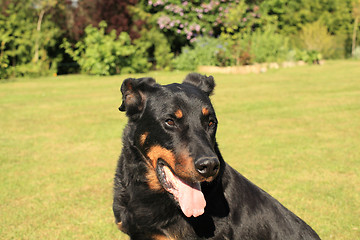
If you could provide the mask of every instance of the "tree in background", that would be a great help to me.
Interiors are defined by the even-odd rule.
[[[31,54],[33,47],[32,34],[34,27],[34,15],[31,10],[31,6],[29,1],[15,1],[9,2],[4,1],[2,5],[2,9],[0,11],[0,42],[1,46],[0,53],[0,79],[9,77],[13,73],[12,69],[17,65],[28,63],[31,59],[32,55]]]
[[[114,30],[118,36],[121,32],[125,32],[129,34],[132,40],[140,37],[139,31],[141,31],[142,22],[133,18],[132,14],[128,9],[132,6],[136,5],[137,0],[60,0],[56,7],[52,12],[53,16],[52,20],[62,29],[63,33],[62,39],[65,37],[69,43],[71,43],[73,48],[77,42],[82,41],[85,36],[85,28],[90,25],[98,28],[101,21],[104,21],[108,24],[105,31],[107,35]],[[58,70],[60,74],[74,73],[79,71],[80,66],[73,58],[64,51],[64,49],[59,47],[58,50],[58,54],[63,55],[62,60],[59,64]],[[61,39],[58,44],[61,45]]]
[[[75,42],[80,40],[84,35],[85,29],[89,24],[98,28],[100,21],[105,21],[107,25],[106,33],[110,33],[114,29],[118,35],[122,32],[127,32],[132,39],[138,38],[142,22],[140,21],[133,21],[132,15],[128,10],[128,6],[133,6],[137,4],[137,0],[79,0],[75,2],[70,0],[66,0],[64,2],[65,8],[58,8],[54,20],[58,24],[66,31],[66,37]]]
[[[3,58],[7,58],[10,66],[14,66],[18,64],[23,64],[31,60],[31,56],[27,53],[31,52],[33,47],[32,36],[33,29],[35,28],[34,22],[35,16],[31,10],[31,6],[30,1],[23,1],[19,0],[17,1],[13,1],[3,6],[2,10],[0,13],[0,38],[2,49],[1,54]]]
[[[36,29],[37,33],[35,39],[35,51],[33,60],[36,64],[38,62],[39,56],[39,48],[41,37],[42,39],[41,32],[41,28],[44,16],[48,11],[56,5],[58,1],[56,0],[34,0],[32,3],[34,7],[37,11],[38,15],[37,25]]]
[[[355,57],[356,41],[357,32],[359,19],[360,17],[360,0],[354,0],[353,5],[353,10],[354,24],[353,32],[352,43],[352,57]]]
[[[0,77],[29,75],[46,74],[52,66],[56,70],[55,58],[49,57],[49,51],[56,45],[60,32],[57,26],[50,20],[50,16],[41,13],[43,10],[39,3],[32,0],[16,0],[9,2],[5,1],[2,9],[0,13],[0,35],[1,47],[0,58],[3,76]]]
[[[351,15],[347,14],[351,11],[351,4],[352,0],[299,0],[295,1],[281,0],[264,0],[260,6],[269,15],[276,17],[279,30],[284,34],[289,35],[296,34],[301,29],[304,24],[314,22],[318,20],[322,20],[328,28],[331,34],[335,34],[344,29],[349,29],[349,25],[351,21]]]
[[[345,57],[345,50],[348,51],[347,39],[349,39],[352,31],[352,17],[349,13],[352,9],[352,0],[300,0],[296,1],[280,0],[264,0],[260,6],[267,15],[274,16],[277,20],[277,27],[280,34],[289,36],[296,40],[298,34],[302,29],[304,25],[315,22],[319,20],[327,27],[329,34],[336,35],[336,40],[341,47],[338,51],[334,52],[335,56],[333,57]]]
[[[127,32],[133,40],[134,39],[140,37],[139,32],[140,27],[141,28],[142,22],[143,21],[139,20],[134,21],[131,13],[127,7],[133,6],[137,4],[137,0],[107,0],[105,1],[101,0],[97,2],[97,15],[95,15],[95,21],[102,20],[106,21],[108,25],[107,31],[108,33],[115,30],[118,36],[122,32]]]

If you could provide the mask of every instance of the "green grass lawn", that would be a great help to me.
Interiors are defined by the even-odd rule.
[[[253,182],[268,192],[312,226],[323,239],[360,239],[360,62],[350,61],[329,61],[323,66],[307,66],[269,71],[263,74],[237,75],[214,74],[217,86],[212,97],[219,121],[217,139],[225,160]],[[112,181],[117,159],[121,150],[121,134],[127,118],[117,109],[121,103],[120,84],[128,76],[92,77],[80,75],[18,80],[0,84],[0,239],[128,239],[116,229],[112,213]],[[182,72],[166,73],[155,72],[144,75],[154,77],[161,83],[180,82],[187,73]]]

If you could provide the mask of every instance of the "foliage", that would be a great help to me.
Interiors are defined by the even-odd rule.
[[[153,64],[152,69],[163,70],[170,70],[170,64],[173,57],[173,53],[171,52],[171,48],[168,42],[166,37],[158,28],[154,27],[156,24],[156,19],[152,15],[145,12],[141,6],[131,7],[128,9],[134,18],[134,21],[143,22],[142,28],[140,32],[141,37],[133,42],[143,50],[140,51],[147,53],[149,61]]]
[[[182,46],[195,42],[198,37],[205,36],[217,36],[220,32],[224,17],[229,11],[231,3],[236,1],[226,0],[187,1],[175,0],[170,1],[162,0],[143,0],[141,3],[145,11],[154,15],[156,19],[156,23],[158,27],[167,37],[171,45],[174,52],[179,52]]]
[[[0,39],[2,47],[2,57],[7,59],[13,66],[18,64],[22,64],[26,63],[30,61],[32,57],[31,52],[33,48],[34,41],[32,40],[33,36],[33,32],[35,28],[35,16],[31,9],[29,1],[24,1],[23,4],[10,3],[4,11],[4,13],[0,13]]]
[[[315,50],[295,50],[296,53],[295,58],[295,59],[299,61],[303,61],[309,64],[319,64],[320,62],[323,58],[322,54]]]
[[[304,24],[309,23],[316,22],[317,20],[321,20],[325,23],[331,34],[335,34],[344,30],[346,31],[351,30],[351,15],[348,13],[351,12],[351,4],[352,0],[300,0],[296,1],[280,0],[264,0],[260,6],[266,14],[277,17],[278,27],[283,34],[288,35],[296,34],[301,29]]]
[[[246,31],[239,32],[232,34],[223,33],[220,37],[225,43],[226,41],[227,46],[230,51],[231,57],[234,61],[235,65],[248,65],[252,63],[253,61],[253,57],[251,54],[251,31],[248,30]]]
[[[85,29],[85,36],[84,40],[78,42],[75,46],[75,50],[74,51],[70,44],[65,38],[62,46],[68,54],[74,58],[74,60],[78,62],[84,72],[95,75],[112,75],[122,73],[127,73],[142,72],[148,69],[149,67],[147,60],[137,46],[131,44],[131,40],[129,36],[126,32],[122,32],[118,37],[115,31],[110,32],[110,34],[105,34],[105,30],[108,25],[104,21],[99,24],[101,28],[98,29],[90,25]]]
[[[54,61],[50,63],[46,61],[31,62],[13,67],[11,70],[14,77],[25,77],[23,76],[30,77],[36,77],[45,76],[56,75],[57,69],[57,64],[60,60],[56,59]]]
[[[143,49],[141,52],[148,53],[153,63],[153,68],[159,70],[170,70],[170,64],[173,57],[173,53],[171,53],[171,49],[169,44],[165,36],[158,30],[158,29],[155,28],[142,32],[142,36],[134,41],[136,45]]]
[[[352,32],[352,18],[351,14],[353,0],[300,0],[296,1],[280,0],[264,0],[260,5],[260,7],[266,15],[274,16],[277,20],[277,27],[279,30],[280,34],[288,36],[294,36],[295,39],[297,35],[305,25],[320,21],[325,25],[330,35],[336,35],[339,42],[338,48],[342,48],[342,57],[345,57],[345,51],[348,53],[351,48],[351,42],[346,41],[350,36]],[[338,51],[334,56],[338,56],[340,51]]]
[[[286,41],[285,38],[275,33],[275,28],[272,24],[277,20],[274,17],[264,14],[262,9],[257,5],[249,5],[244,1],[240,1],[235,4],[233,3],[229,9],[229,13],[224,17],[224,25],[222,29],[221,38],[227,42],[234,61],[237,65],[247,65],[256,62],[273,61],[278,60],[285,49],[286,45]],[[271,54],[276,54],[272,56]]]
[[[259,28],[254,32],[244,29],[239,32],[231,34],[227,33],[223,33],[221,37],[226,43],[234,63],[237,65],[247,65],[256,62],[260,63],[265,62],[276,62],[280,61],[285,60],[289,50],[288,39],[284,36],[276,33],[274,26],[268,26],[263,30]]]
[[[134,6],[137,2],[137,0],[109,0],[105,1],[97,0],[79,0],[77,1],[64,1],[64,6],[58,6],[55,12],[56,17],[53,18],[55,22],[64,29],[66,29],[66,37],[72,41],[77,41],[81,40],[85,33],[85,28],[89,25],[98,26],[101,21],[107,22],[106,33],[110,33],[114,29],[118,35],[122,32],[127,32],[132,39],[139,38],[139,29],[141,28],[142,22],[133,20],[132,15],[128,10],[129,6]]]
[[[202,65],[222,66],[239,65],[246,65],[255,62],[280,61],[285,59],[289,50],[286,38],[276,33],[274,27],[269,27],[263,32],[259,29],[254,33],[239,32],[234,34],[223,34],[218,39],[206,37],[200,38],[196,41],[193,48],[187,47],[184,48],[181,55],[176,58],[173,63],[176,69],[183,70],[195,70],[197,66]]]
[[[359,41],[359,0],[215,0],[110,0],[106,1],[92,0],[64,1],[60,0],[0,0],[0,78],[15,76],[53,74],[57,66],[82,65],[82,70],[94,74],[114,74],[128,71],[133,72],[146,71],[150,68],[160,70],[170,70],[174,54],[178,56],[174,66],[181,69],[194,68],[195,64],[203,64],[203,60],[185,60],[199,58],[208,54],[212,60],[208,64],[222,66],[251,64],[255,62],[280,61],[287,57],[286,51],[290,49],[294,59],[305,59],[309,62],[323,58],[343,58],[354,54]],[[218,49],[214,46],[209,53],[200,51],[197,41],[201,42],[204,37],[217,39],[224,48],[215,54]],[[103,32],[96,37],[96,33],[91,31],[92,41],[85,29],[88,24],[98,28],[101,20],[108,22]],[[60,46],[64,37],[74,44],[64,43],[65,49],[78,63],[73,62]],[[99,47],[90,50],[87,45]],[[126,46],[126,49],[116,50],[120,46]],[[180,54],[182,49],[187,53]]]
[[[265,26],[273,24],[276,20],[274,17],[263,13],[263,10],[257,5],[252,4],[248,4],[243,0],[241,1],[234,2],[229,6],[228,13],[223,17],[223,22],[222,33],[230,34],[239,33],[247,33],[252,32],[258,29],[263,29]]]
[[[0,72],[0,77],[5,78],[10,76],[26,76],[28,71],[22,71],[22,69],[30,69],[31,75],[41,75],[55,71],[51,67],[56,65],[56,62],[60,59],[56,56],[49,57],[49,52],[56,48],[57,42],[61,32],[57,26],[46,17],[44,19],[41,32],[37,31],[37,24],[38,18],[32,1],[24,0],[20,2],[15,1],[8,4],[0,13],[0,39],[1,43],[0,62],[2,68]],[[39,64],[31,65],[36,49],[38,49],[38,55],[37,59],[41,60]]]
[[[329,34],[329,33],[325,25],[323,25],[321,21],[316,21],[318,22],[311,23],[304,25],[299,35],[299,45],[300,49],[303,49],[309,51],[314,51],[319,53],[326,58],[330,58],[334,53],[336,48],[335,44],[335,40],[333,36]]]
[[[194,44],[194,48],[188,47],[183,48],[182,54],[173,60],[173,65],[175,69],[182,70],[195,70],[198,66],[202,65],[219,66],[227,66],[231,64],[231,55],[229,51],[224,44],[220,39],[206,37],[202,37],[197,39]]]
[[[2,41],[0,47],[0,79],[5,79],[9,77],[9,69],[8,71],[9,64],[9,60],[6,55],[5,57],[4,51],[5,47],[5,42]]]
[[[221,20],[219,15],[215,14],[222,10],[225,14],[228,1],[224,1],[222,2],[210,0],[206,1],[175,1],[149,0],[147,3],[149,11],[155,12],[159,13],[157,23],[160,29],[166,32],[172,31],[174,33],[181,36],[185,36],[189,40],[195,41],[197,36],[200,34],[213,34],[213,30],[212,26],[213,24],[217,25]]]
[[[155,16],[157,25],[160,29],[168,38],[174,52],[179,52],[181,47],[186,45],[190,45],[195,42],[197,38],[202,36],[217,37],[224,32],[231,34],[247,30],[252,31],[266,24],[275,20],[275,18],[262,13],[259,6],[256,1],[234,0],[217,0],[195,1],[186,1],[174,0],[170,1],[160,0],[143,0],[140,5],[142,5],[145,11]]]
[[[251,37],[251,48],[250,52],[254,59],[254,61],[259,63],[266,62],[279,62],[285,60],[287,55],[289,51],[288,40],[286,37],[275,32],[274,26],[268,26],[265,31],[257,30]]]

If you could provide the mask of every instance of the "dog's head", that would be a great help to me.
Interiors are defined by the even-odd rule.
[[[171,194],[180,206],[184,214],[188,217],[192,216],[196,217],[203,214],[206,203],[201,188],[201,182],[212,182],[220,171],[220,161],[215,151],[215,136],[218,122],[212,105],[209,98],[213,91],[215,84],[212,76],[208,77],[195,73],[187,75],[182,84],[158,85],[153,78],[128,79],[124,80],[121,89],[123,101],[119,111],[125,111],[129,119],[129,124],[133,130],[133,137],[132,141],[136,148],[140,151],[148,165],[147,178],[149,187],[155,191],[166,191]]]

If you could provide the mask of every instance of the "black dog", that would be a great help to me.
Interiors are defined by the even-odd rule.
[[[216,142],[217,119],[209,97],[215,86],[213,78],[194,73],[188,75],[182,84],[158,85],[153,78],[127,79],[122,84],[123,101],[119,111],[125,111],[129,119],[123,135],[123,149],[117,166],[114,183],[114,197],[113,210],[119,229],[128,234],[132,240],[161,239],[230,239],[234,240],[255,239],[320,239],[313,229],[298,217],[265,192],[256,186],[224,162]]]

